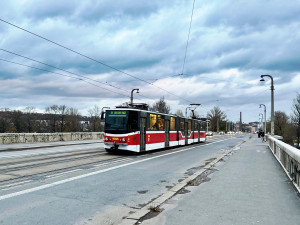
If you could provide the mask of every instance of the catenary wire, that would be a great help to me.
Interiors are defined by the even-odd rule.
[[[0,17],[0,21],[1,21],[9,25],[19,29],[30,34],[49,42],[60,47],[79,55],[90,60],[109,68],[116,71],[144,82],[155,87],[164,91],[176,97],[184,100],[188,102],[192,103],[192,102],[171,92],[160,87],[152,83],[138,77],[130,74],[121,70],[111,66],[98,60],[86,55],[72,49],[63,45],[46,38],[21,27],[11,23],[1,18]]]
[[[0,50],[17,56],[31,61],[36,62],[43,65],[59,70],[85,79],[105,85],[115,88],[119,90],[121,90],[125,92],[129,92],[131,90],[127,90],[113,85],[107,82],[101,82],[97,80],[87,77],[84,76],[67,70],[63,69],[60,68],[43,62],[27,57],[14,52],[9,51],[4,49],[0,49]],[[144,97],[148,99],[151,99],[148,97],[140,94],[140,96]]]
[[[114,91],[108,89],[100,86],[96,84],[92,83],[81,78],[76,77],[69,75],[59,73],[48,70],[27,65],[11,61],[3,59],[0,58],[0,60],[5,62],[17,65],[34,69],[50,73],[55,74],[62,76],[68,77],[85,82],[87,83],[108,91],[111,92],[115,93],[119,95],[125,96],[126,97],[130,97],[130,96]]]
[[[184,67],[185,65],[187,52],[189,40],[191,28],[193,16],[194,7],[195,3],[195,0],[193,2],[192,12],[191,15],[190,24],[189,28],[187,41],[185,51],[184,59],[182,69],[182,73],[181,73],[183,76],[184,72]]]

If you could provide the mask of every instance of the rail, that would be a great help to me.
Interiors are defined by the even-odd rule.
[[[293,183],[300,193],[300,150],[277,139],[269,135],[266,137],[268,138],[269,146],[271,150],[284,169],[285,171],[293,182]]]

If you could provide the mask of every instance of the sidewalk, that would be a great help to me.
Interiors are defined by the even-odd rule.
[[[80,141],[69,141],[49,142],[42,142],[30,143],[26,143],[8,144],[0,145],[0,152],[7,151],[18,151],[36,149],[48,147],[53,147],[66,146],[75,145],[90,144],[99,143],[103,143],[103,140],[82,140]]]
[[[214,225],[225,225],[232,224],[236,225],[253,224],[273,224],[283,225],[287,224],[292,225],[300,224],[300,199],[283,170],[269,149],[267,143],[263,143],[254,134],[251,139],[242,144],[239,149],[234,150],[232,155],[224,158],[225,161],[219,162],[208,176],[205,181],[198,186],[189,186],[185,188],[185,194],[177,194],[159,207],[164,209],[160,214],[153,218],[142,221],[142,224],[193,225],[197,224]]]

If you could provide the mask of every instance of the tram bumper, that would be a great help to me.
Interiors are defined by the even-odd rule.
[[[107,149],[111,151],[123,150],[127,150],[128,143],[127,145],[127,143],[123,143],[109,142],[105,142],[104,145],[105,149]]]

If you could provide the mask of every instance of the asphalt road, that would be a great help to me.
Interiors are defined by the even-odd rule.
[[[9,224],[13,225],[26,224],[32,225],[37,224],[118,224],[136,208],[140,208],[164,192],[214,158],[242,141],[248,136],[237,136],[233,137],[223,136],[215,136],[208,139],[207,143],[176,148],[139,155],[123,155],[119,156],[106,154],[104,157],[113,159],[109,161],[104,161],[100,158],[91,164],[81,163],[84,161],[70,159],[74,165],[72,169],[52,171],[61,163],[53,163],[46,165],[49,173],[45,167],[31,167],[36,170],[43,169],[43,174],[32,173],[30,177],[26,177],[21,182],[2,185],[0,192],[0,224]],[[11,154],[18,154],[11,157],[1,158],[0,163],[4,164],[8,160],[31,160],[35,157],[41,157],[49,163],[48,157],[53,156],[54,152],[45,154],[42,149],[38,149],[43,153],[31,155],[33,150],[27,150],[21,153],[11,152]],[[60,153],[66,152],[73,152],[69,149],[74,147],[74,152],[86,151],[85,147],[93,150],[90,145],[88,147],[83,145],[80,150],[74,146],[70,147],[66,146],[57,148]],[[20,172],[5,170],[0,168],[1,175],[14,176],[18,177]],[[93,147],[103,154],[104,150],[99,146]],[[30,168],[26,168],[29,174]]]

